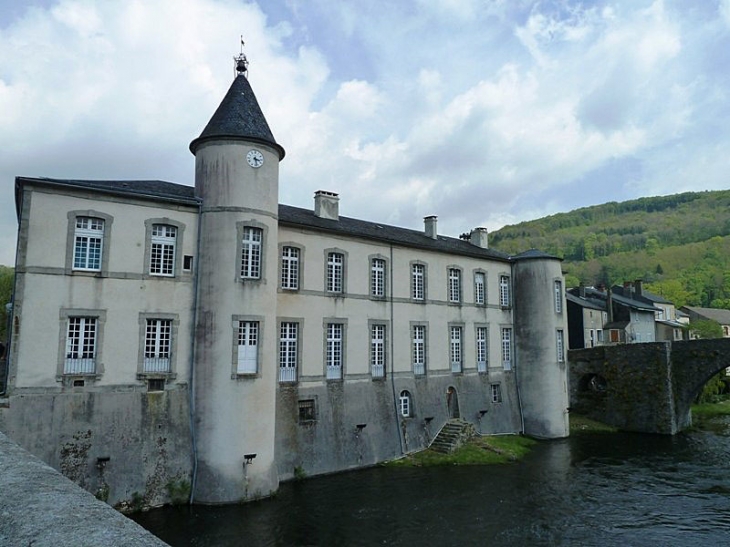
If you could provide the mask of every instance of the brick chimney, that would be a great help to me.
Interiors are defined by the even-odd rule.
[[[488,240],[488,232],[486,228],[478,227],[471,230],[469,242],[472,244],[483,249],[489,249]]]
[[[425,235],[432,239],[437,239],[437,216],[435,215],[425,216],[424,219]]]
[[[321,190],[320,190],[315,193],[314,200],[315,198],[314,215],[320,218],[332,220],[338,220],[339,216],[338,206],[339,198],[337,193]]]
[[[634,281],[634,286],[635,294],[638,296],[642,296],[642,279],[638,279]]]

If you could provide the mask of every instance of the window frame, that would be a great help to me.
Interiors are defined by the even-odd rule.
[[[512,307],[511,276],[507,274],[503,273],[499,275],[499,304],[502,309],[508,309]]]
[[[244,381],[261,377],[263,364],[262,359],[263,343],[266,325],[264,316],[243,314],[235,314],[231,316],[230,330],[231,340],[231,379]],[[239,372],[239,331],[241,322],[257,323],[256,368],[256,372]]]
[[[340,297],[346,295],[347,254],[344,250],[337,248],[332,248],[324,250],[324,290],[326,295]],[[330,260],[337,256],[341,256],[341,263],[339,265],[334,261]],[[339,277],[339,289],[336,285]]]
[[[409,390],[403,390],[399,393],[398,402],[398,410],[401,418],[411,418],[414,416],[413,409],[412,396]]]
[[[182,250],[183,240],[186,224],[166,217],[161,218],[151,218],[145,220],[145,245],[143,269],[145,278],[164,279],[176,278],[180,276],[182,272],[188,275],[192,275],[192,263],[190,269],[185,269],[183,264],[184,258]],[[173,274],[152,273],[152,259],[153,235],[154,227],[158,225],[166,226],[175,228],[176,232],[173,262]]]
[[[500,349],[502,366],[504,371],[511,371],[514,358],[513,334],[511,326],[502,326],[500,330],[501,335],[500,338]]]
[[[449,323],[448,327],[449,341],[449,354],[450,372],[454,374],[459,374],[463,373],[464,367],[464,325]],[[458,332],[458,337],[453,336]]]
[[[487,324],[475,324],[475,357],[477,372],[480,373],[487,373],[489,365],[489,332]],[[482,361],[479,357],[483,357]],[[483,333],[483,339],[481,336]]]
[[[410,327],[411,347],[411,353],[412,369],[415,377],[421,377],[427,375],[428,351],[428,347],[427,343],[428,337],[428,325],[423,323],[411,323]],[[418,353],[417,346],[421,345],[421,352],[422,362],[417,362]],[[416,339],[416,329],[422,330],[423,335],[421,339]]]
[[[67,239],[66,250],[65,273],[68,275],[77,275],[104,276],[108,275],[109,267],[110,245],[114,218],[110,215],[99,211],[90,210],[75,210],[67,212]],[[75,267],[76,231],[76,224],[78,218],[94,218],[103,220],[104,228],[101,239],[100,260],[100,265],[99,269],[83,269]]]
[[[278,382],[290,384],[298,381],[300,362],[300,355],[301,325],[301,321],[288,318],[283,318],[279,320],[278,331]],[[288,332],[284,335],[284,328],[287,328]]]
[[[138,316],[138,325],[139,329],[138,336],[139,343],[137,371],[137,379],[145,381],[150,378],[174,378],[176,375],[177,349],[179,326],[180,321],[177,313],[140,312]],[[168,370],[148,370],[146,365],[147,359],[146,353],[147,347],[148,322],[153,320],[166,321],[170,321],[170,327],[169,336],[170,340],[169,345]]]
[[[421,261],[414,261],[410,263],[410,301],[418,303],[426,303],[427,299],[427,281],[428,265]],[[417,274],[417,269],[421,271]],[[420,278],[420,284],[418,281]]]
[[[385,379],[387,367],[387,335],[388,325],[381,321],[369,321],[370,346],[369,357],[371,379],[376,379],[380,380]]]
[[[374,299],[385,299],[387,296],[387,273],[388,263],[386,257],[379,255],[371,255],[369,258],[370,273],[369,280],[370,283],[369,290],[370,297]],[[381,267],[377,266],[376,263],[381,264]]]
[[[323,322],[324,329],[324,376],[328,382],[337,381],[343,381],[345,376],[346,356],[346,343],[347,321],[339,318],[325,318]],[[334,357],[339,354],[338,360]],[[339,333],[335,332],[339,329]]]
[[[555,279],[553,284],[554,296],[554,301],[555,313],[562,314],[563,308],[563,284],[562,280]]]
[[[490,386],[490,395],[492,404],[501,404],[503,401],[501,389],[501,383],[491,383]]]
[[[487,273],[482,270],[475,270],[473,275],[474,291],[474,302],[476,306],[487,306]],[[481,279],[481,281],[477,280]]]
[[[249,225],[244,225],[241,231],[240,244],[241,252],[239,256],[240,260],[239,276],[241,280],[248,281],[259,281],[262,277],[262,263],[264,236],[264,231],[261,227]],[[251,235],[250,239],[247,235]]]
[[[556,329],[556,352],[557,362],[562,364],[566,362],[565,349],[565,337],[563,329]]]
[[[81,377],[89,379],[97,379],[104,373],[104,365],[102,360],[104,344],[104,329],[106,321],[106,310],[73,308],[61,308],[59,314],[58,357],[56,379],[60,381]],[[95,329],[93,367],[93,371],[89,372],[66,371],[67,354],[69,334],[70,318],[95,318]]]
[[[449,266],[447,269],[447,299],[450,304],[461,304],[463,291],[462,290],[462,269],[456,266]]]
[[[300,290],[303,277],[303,259],[304,251],[303,247],[289,243],[280,244],[279,255],[280,266],[279,271],[279,286],[281,290],[288,292],[295,292]],[[286,256],[284,254],[287,250],[291,251],[296,250],[296,257]],[[292,273],[291,263],[296,264],[296,272]],[[289,267],[285,270],[285,263],[289,263]],[[287,282],[285,284],[285,277]]]

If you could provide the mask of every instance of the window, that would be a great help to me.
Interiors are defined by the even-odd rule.
[[[556,340],[557,350],[557,359],[559,363],[563,363],[565,361],[564,346],[564,331],[560,328],[557,332]]]
[[[458,373],[462,372],[462,328],[458,326],[452,326],[450,329],[450,351],[451,371],[454,373]]]
[[[143,372],[150,373],[165,373],[170,372],[170,364],[172,321],[168,319],[147,319],[146,323],[145,340],[145,348],[143,368]]]
[[[414,325],[412,328],[412,342],[413,364],[413,370],[415,375],[424,375],[426,371],[426,355],[425,351],[426,339],[426,327],[423,325]]]
[[[281,261],[281,288],[287,290],[299,290],[299,269],[300,251],[297,247],[286,246],[282,248]]]
[[[595,332],[592,328],[588,330],[589,334],[589,347],[591,348],[595,346]]]
[[[244,279],[260,279],[261,275],[261,266],[263,230],[255,227],[245,226],[243,229],[240,277]]]
[[[562,282],[557,279],[554,283],[555,308],[556,313],[562,313],[562,301],[563,295],[562,286]]]
[[[597,338],[598,343],[603,343],[604,339],[604,334],[602,329],[598,329],[596,332]]]
[[[151,232],[151,242],[149,271],[151,275],[168,276],[174,276],[174,271],[177,229],[173,226],[161,224],[153,224]]]
[[[376,297],[385,297],[385,267],[386,263],[384,259],[376,258],[371,259],[371,296]]]
[[[342,253],[334,252],[330,252],[327,256],[327,278],[326,291],[332,293],[343,293],[343,280],[344,256]]]
[[[193,269],[193,265],[194,261],[192,255],[185,255],[183,259],[183,270],[186,271],[192,271]]]
[[[300,424],[303,423],[312,422],[316,421],[315,403],[315,399],[309,399],[305,400],[298,400],[298,419]]]
[[[297,368],[298,323],[292,322],[282,322],[280,326],[279,357],[279,382],[295,382],[297,378]]]
[[[510,280],[509,276],[503,275],[500,278],[500,306],[504,308],[508,308],[511,304],[510,285]]]
[[[448,290],[449,302],[456,303],[461,302],[461,270],[454,268],[449,268],[448,273],[448,284],[449,282]]]
[[[371,348],[370,353],[371,373],[373,378],[383,378],[385,375],[385,325],[379,324],[375,324],[371,326]]]
[[[491,399],[492,403],[501,403],[502,401],[501,388],[501,384],[490,384],[491,394]]]
[[[399,409],[401,416],[406,417],[411,417],[411,397],[410,393],[406,390],[400,392],[399,399]]]
[[[327,323],[326,354],[326,375],[328,380],[342,379],[343,355],[343,325],[339,323]]]
[[[64,368],[63,370],[64,374],[94,374],[96,367],[97,339],[98,329],[98,322],[96,317],[68,317]]]
[[[511,370],[512,360],[512,346],[511,348],[512,328],[502,328],[500,332],[502,333],[501,338],[502,362],[504,370]]]
[[[238,344],[237,363],[236,374],[256,374],[258,371],[257,361],[258,355],[259,321],[247,321],[243,320],[238,322]]]
[[[411,293],[414,300],[424,301],[425,297],[425,266],[422,264],[412,264],[412,289]]]
[[[102,244],[104,236],[104,220],[100,218],[88,217],[76,217],[74,236],[73,270],[97,271],[101,271],[102,261]]]
[[[485,305],[486,301],[485,278],[485,274],[482,272],[475,272],[474,278],[475,304],[480,305]]]
[[[476,327],[476,350],[477,372],[487,372],[487,327],[479,326],[481,327]]]

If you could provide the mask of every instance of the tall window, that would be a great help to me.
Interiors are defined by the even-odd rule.
[[[263,230],[259,228],[251,227],[246,226],[243,230],[241,265],[241,278],[248,279],[260,279],[261,275],[261,258],[262,248]]]
[[[385,325],[379,324],[371,325],[371,349],[370,353],[371,369],[372,378],[381,378],[385,376]]]
[[[501,339],[502,361],[503,366],[504,370],[511,370],[512,362],[512,347],[511,343],[512,333],[512,328],[502,328],[501,331],[502,334]]]
[[[425,350],[426,340],[426,327],[423,325],[414,325],[412,328],[412,342],[413,364],[413,370],[415,375],[424,375],[426,372],[426,354]]]
[[[99,218],[87,217],[77,217],[74,234],[74,252],[73,269],[77,270],[96,271],[101,271],[102,249],[102,244],[104,233],[104,220]]]
[[[487,327],[476,327],[476,352],[477,368],[478,372],[487,372],[487,349],[488,351],[487,342]]]
[[[455,373],[462,372],[462,328],[457,326],[452,326],[450,329],[450,349],[451,371]]]
[[[177,230],[176,227],[162,224],[153,224],[151,232],[150,269],[150,275],[170,276],[174,276],[174,270]]]
[[[449,301],[453,303],[461,301],[461,270],[454,268],[449,268],[448,272],[449,292]]]
[[[554,283],[555,308],[556,313],[562,313],[562,282],[557,279]]]
[[[327,323],[326,357],[327,379],[342,379],[343,355],[343,325],[339,323]]]
[[[279,355],[279,382],[295,382],[297,377],[296,370],[297,365],[298,337],[298,324],[294,322],[282,322],[280,328]]]
[[[299,290],[299,270],[300,250],[295,247],[286,246],[282,248],[281,263],[281,288],[288,290]]]
[[[500,278],[500,306],[504,308],[510,307],[511,303],[510,286],[510,280],[509,276],[502,275]]]
[[[144,372],[170,372],[172,320],[166,319],[147,319],[146,325],[144,363],[143,368]]]
[[[490,385],[491,391],[491,399],[492,403],[501,403],[502,401],[501,387],[500,384],[492,384]]]
[[[475,304],[480,305],[485,305],[486,301],[485,276],[484,272],[476,272],[474,276],[475,303]]]
[[[557,360],[561,363],[565,361],[564,346],[564,331],[560,328],[557,332],[556,340],[557,350]]]
[[[93,374],[95,371],[95,364],[97,348],[98,322],[97,317],[69,317],[67,325],[66,350],[66,356],[64,364],[64,374]]]
[[[238,345],[237,374],[256,374],[258,370],[257,364],[258,356],[259,322],[255,321],[239,321],[238,330]]]
[[[326,288],[327,292],[336,293],[343,293],[343,280],[344,256],[342,253],[334,252],[329,252],[327,260],[327,283]]]
[[[412,298],[415,300],[425,300],[425,266],[422,264],[412,264]]]
[[[375,297],[385,297],[385,259],[375,258],[371,262],[371,295]]]
[[[400,392],[399,399],[399,408],[401,416],[406,417],[411,417],[411,394],[405,390]]]

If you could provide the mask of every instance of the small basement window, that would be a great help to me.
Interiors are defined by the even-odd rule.
[[[315,402],[312,398],[307,400],[300,400],[298,403],[298,416],[300,424],[305,423],[312,422],[316,421]]]
[[[188,271],[192,271],[193,267],[193,256],[191,255],[185,255],[183,259],[183,270]]]
[[[73,387],[84,387],[85,385],[85,380],[81,379],[76,379],[74,380],[73,381]]]
[[[147,384],[148,392],[156,392],[165,390],[165,378],[153,378],[148,380]]]

